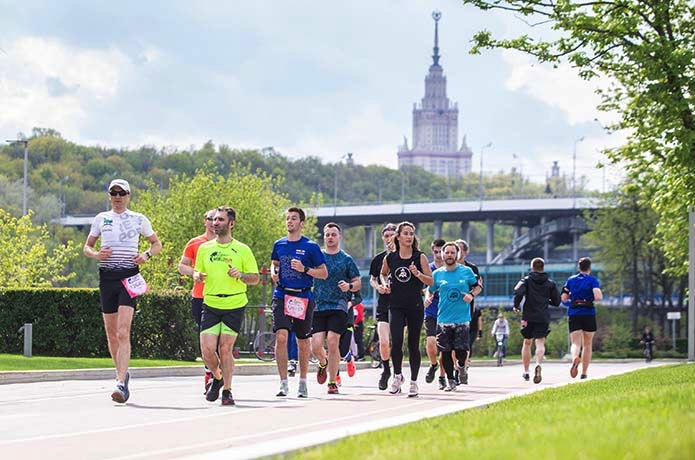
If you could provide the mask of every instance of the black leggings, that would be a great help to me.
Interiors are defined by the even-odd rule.
[[[451,351],[442,351],[441,354],[442,364],[446,373],[448,379],[453,380],[454,378],[454,363]],[[464,368],[467,355],[467,350],[455,350],[456,357],[458,362],[458,368]]]
[[[420,341],[420,337],[424,319],[424,307],[422,305],[410,308],[394,308],[390,310],[390,328],[392,344],[391,351],[391,356],[395,375],[402,373],[403,350],[404,334],[404,327],[408,327],[408,348],[411,373],[411,380],[416,382],[421,362]]]

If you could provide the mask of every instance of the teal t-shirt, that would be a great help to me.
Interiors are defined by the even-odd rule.
[[[343,292],[339,289],[338,284],[341,280],[349,283],[353,278],[359,277],[360,272],[351,256],[341,250],[335,254],[328,254],[322,251],[325,257],[328,274],[328,278],[324,280],[318,279],[314,279],[314,293],[316,305],[316,311],[337,310],[342,310],[347,312],[347,301],[353,294],[348,292]]]
[[[439,291],[439,298],[437,323],[459,323],[470,322],[471,318],[470,308],[470,304],[462,299],[466,293],[470,292],[471,288],[477,284],[477,278],[473,270],[466,266],[458,264],[455,270],[448,271],[445,266],[433,271],[434,284],[428,289],[432,292]]]

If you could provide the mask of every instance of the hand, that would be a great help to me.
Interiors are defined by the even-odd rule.
[[[133,257],[133,259],[138,265],[142,265],[148,261],[149,259],[149,257],[144,253],[140,254],[137,254],[139,255]]]
[[[304,272],[305,267],[299,259],[292,259],[291,262],[291,268],[299,272]]]
[[[343,292],[348,292],[350,289],[349,283],[343,280],[342,280],[338,282],[338,288]]]
[[[193,275],[193,279],[195,283],[202,283],[204,282],[207,275],[206,273],[198,272],[194,272]]]
[[[515,307],[513,307],[513,312],[518,313],[520,311],[519,308]]]
[[[419,271],[415,265],[414,262],[411,262],[410,266],[408,267],[411,273],[416,277],[418,276],[420,272]]]
[[[96,259],[102,261],[103,261],[109,258],[112,254],[112,249],[108,247],[101,247],[99,251],[96,254]]]
[[[431,305],[433,298],[431,297],[426,297],[424,301],[424,306],[427,307]]]
[[[241,278],[242,274],[237,268],[230,265],[229,264],[228,276],[239,279]]]

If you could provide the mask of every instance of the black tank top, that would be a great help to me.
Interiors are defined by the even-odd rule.
[[[420,261],[422,252],[418,250],[413,250],[412,256],[406,259],[402,259],[397,251],[388,254],[386,258],[390,271],[391,286],[390,305],[391,308],[400,308],[423,307],[423,302],[422,295],[423,283],[411,273],[409,267],[412,261],[420,272],[422,269]]]

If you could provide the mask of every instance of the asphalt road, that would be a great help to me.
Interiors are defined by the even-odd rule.
[[[376,386],[380,370],[360,369],[352,379],[342,372],[343,382],[339,395],[326,395],[326,386],[317,385],[313,372],[309,376],[309,399],[296,399],[297,377],[290,379],[290,397],[275,398],[279,383],[276,375],[243,375],[235,378],[233,388],[236,406],[230,407],[204,401],[202,376],[178,377],[131,378],[131,398],[126,405],[115,404],[110,400],[113,380],[72,380],[0,385],[0,451],[2,459],[94,459],[105,460],[186,458],[190,459],[255,458],[331,441],[348,435],[396,425],[488,404],[513,396],[567,384],[582,384],[579,379],[570,379],[568,363],[548,363],[543,366],[543,381],[537,385],[522,380],[520,364],[512,364],[500,367],[471,367],[470,382],[455,393],[440,392],[435,384],[424,384],[424,372],[419,376],[420,395],[415,398],[379,391]],[[630,371],[647,366],[644,362],[633,361],[621,363],[594,363],[590,369],[590,380]],[[410,372],[405,368],[406,382]]]

